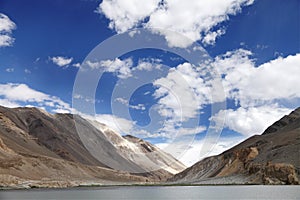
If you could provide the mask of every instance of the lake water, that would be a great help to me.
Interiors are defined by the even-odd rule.
[[[66,199],[70,200],[83,199],[98,199],[102,200],[113,199],[136,199],[140,200],[147,199],[151,200],[180,199],[223,199],[285,199],[283,200],[292,199],[300,199],[300,186],[180,186],[160,187],[156,186],[148,187],[137,187],[109,187],[64,189],[56,190],[52,189],[46,190],[42,189],[22,190],[0,191],[0,200],[12,199],[16,200],[21,199],[54,200],[52,199],[62,200]]]

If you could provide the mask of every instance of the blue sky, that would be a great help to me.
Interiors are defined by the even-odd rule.
[[[86,57],[98,44],[117,34],[123,34],[136,28],[146,28],[155,35],[160,36],[171,49],[188,49],[194,43],[203,47],[211,58],[209,65],[218,70],[226,99],[215,101],[209,100],[209,87],[201,73],[197,74],[200,67],[189,65],[186,60],[173,53],[155,49],[143,49],[131,51],[110,60],[98,60],[88,66],[106,72],[100,79],[93,101],[96,109],[95,118],[110,125],[124,134],[134,134],[164,147],[170,142],[179,143],[168,150],[175,155],[174,149],[187,148],[189,152],[180,159],[188,165],[196,161],[189,156],[199,150],[209,127],[211,122],[224,124],[220,141],[210,150],[210,154],[218,153],[245,138],[260,133],[269,125],[284,114],[288,113],[299,105],[300,92],[298,87],[300,70],[300,2],[296,0],[265,0],[261,1],[243,0],[223,2],[213,1],[165,1],[153,0],[145,2],[131,0],[127,2],[118,0],[95,1],[89,0],[42,0],[0,0],[0,104],[7,107],[24,106],[39,106],[51,112],[72,112],[72,99],[83,99],[89,101],[83,94],[75,94],[73,88],[78,73],[88,65]],[[141,85],[128,99],[113,99],[111,95],[119,80],[126,81],[133,78],[135,73],[134,69],[145,65],[153,69],[163,68],[164,75],[154,80],[152,84]],[[111,116],[117,114],[112,111],[112,106],[126,105],[131,117],[116,116],[117,127],[112,121]],[[187,88],[177,85],[180,81],[169,68],[176,69],[187,81]],[[176,94],[185,116],[179,120],[178,107],[171,92]],[[221,102],[226,102],[226,108],[212,114],[211,108]],[[152,31],[157,27],[163,30],[171,30],[180,34],[179,39],[167,32]],[[107,53],[121,47],[116,45],[108,48]],[[163,85],[169,85],[169,91],[163,91]],[[189,42],[182,40],[182,36],[189,38]],[[173,135],[178,130],[178,138]],[[143,69],[147,78],[147,70]],[[196,92],[192,92],[183,93],[188,90]],[[152,122],[153,126],[147,127]],[[188,138],[188,144],[184,142]],[[161,123],[164,119],[166,124]]]

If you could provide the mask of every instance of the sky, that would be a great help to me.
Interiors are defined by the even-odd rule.
[[[300,6],[299,0],[209,0],[171,0],[64,0],[0,0],[0,105],[8,107],[35,106],[53,113],[78,113],[82,115],[107,124],[122,135],[131,134],[151,142],[164,149],[189,166],[205,156],[218,154],[243,140],[256,134],[260,134],[271,124],[300,105]]]

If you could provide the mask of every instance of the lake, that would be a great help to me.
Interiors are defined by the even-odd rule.
[[[40,189],[20,190],[0,191],[0,200],[12,199],[16,200],[21,199],[54,200],[52,199],[62,200],[67,199],[71,200],[80,199],[97,199],[101,200],[114,199],[147,199],[151,200],[174,199],[229,199],[285,199],[283,200],[292,199],[300,199],[300,186],[163,186],[165,187],[157,186],[149,186],[115,187],[84,188],[62,189],[54,190],[56,189]]]

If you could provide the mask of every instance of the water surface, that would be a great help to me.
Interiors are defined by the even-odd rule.
[[[154,200],[177,199],[223,199],[221,200],[244,199],[300,199],[300,186],[163,186],[165,187],[157,186],[134,186],[130,187],[109,187],[62,189],[58,190],[50,189],[46,190],[42,189],[20,190],[0,191],[0,200],[13,199],[15,200],[20,199],[53,200],[55,199],[60,200],[69,199],[67,200],[86,199],[97,199],[101,200],[116,199],[137,199],[141,200],[143,199]]]

